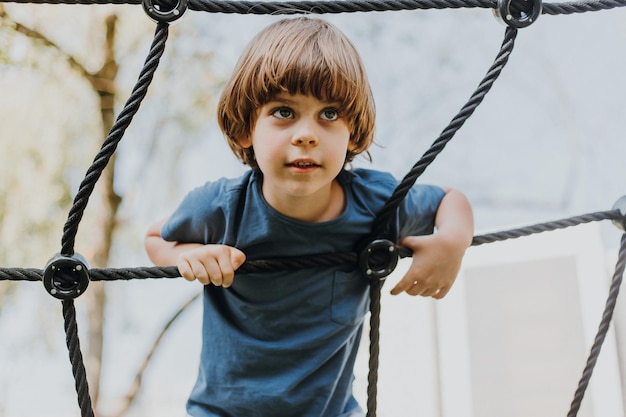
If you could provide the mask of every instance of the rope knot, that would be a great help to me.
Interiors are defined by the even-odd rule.
[[[626,232],[626,196],[623,196],[617,200],[613,206],[613,210],[618,211],[622,217],[612,220],[613,224],[623,232]]]
[[[393,242],[385,239],[375,239],[365,246],[358,254],[358,263],[359,267],[365,276],[373,280],[384,280],[394,270],[397,265],[399,257],[398,249]]]
[[[493,11],[495,16],[511,28],[517,29],[526,27],[535,22],[542,12],[542,0],[497,0],[497,8]]]
[[[56,298],[64,300],[76,298],[84,293],[89,283],[89,273],[86,260],[80,254],[75,254],[70,256],[58,254],[51,258],[44,269],[43,280],[44,285],[49,294]]]
[[[145,11],[151,19],[158,23],[170,23],[182,17],[187,8],[188,0],[142,0],[142,5]]]

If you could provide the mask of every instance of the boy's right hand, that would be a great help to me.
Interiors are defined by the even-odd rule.
[[[238,249],[227,245],[208,244],[196,246],[180,253],[176,261],[176,265],[182,277],[190,281],[196,280],[205,285],[211,283],[217,286],[230,287],[233,281],[235,272],[245,261],[246,257],[244,253]]]

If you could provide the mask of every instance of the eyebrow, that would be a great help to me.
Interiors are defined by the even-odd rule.
[[[290,105],[294,105],[296,102],[296,100],[291,99],[289,94],[285,93],[279,93],[274,96],[264,104],[279,103]],[[342,103],[340,100],[329,101],[319,100],[327,105],[337,107],[341,107]]]
[[[269,103],[274,102],[280,102],[290,104],[295,103],[295,100],[291,99],[291,95],[283,92],[279,92],[281,93],[276,94],[270,98],[267,102]]]
[[[288,104],[290,105],[296,102],[293,100],[283,98],[275,97],[274,97],[270,99],[264,104],[278,103],[281,104]]]

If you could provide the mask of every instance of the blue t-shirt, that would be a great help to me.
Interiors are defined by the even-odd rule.
[[[266,273],[237,273],[231,288],[208,285],[204,287],[203,339],[198,378],[187,404],[187,412],[194,417],[339,417],[347,415],[358,406],[352,394],[353,369],[369,298],[369,283],[361,272],[348,265]],[[190,192],[161,230],[162,238],[170,241],[224,244],[240,248],[249,260],[353,251],[358,242],[370,232],[377,213],[396,187],[397,182],[391,175],[374,170],[356,169],[339,173],[338,179],[345,192],[346,204],[342,215],[330,221],[317,223],[302,222],[280,214],[265,201],[261,191],[262,175],[251,170],[238,179],[223,179],[206,184]],[[445,193],[439,187],[419,185],[413,187],[399,208],[393,232],[396,237],[433,233],[436,210]]]

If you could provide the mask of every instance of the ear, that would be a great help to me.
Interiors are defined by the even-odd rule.
[[[347,150],[350,152],[354,151],[357,147],[356,141],[351,138],[348,144]]]

